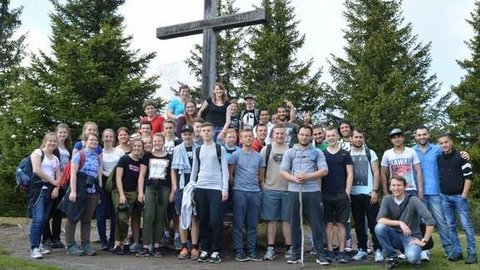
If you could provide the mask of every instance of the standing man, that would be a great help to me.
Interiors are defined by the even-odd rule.
[[[234,152],[229,160],[230,179],[233,184],[233,229],[232,233],[233,245],[235,252],[235,261],[259,261],[263,260],[258,256],[256,250],[257,227],[261,206],[261,198],[260,183],[263,182],[265,163],[259,153],[252,148],[253,136],[253,131],[250,129],[240,131],[241,142],[243,145],[241,149]],[[246,245],[247,257],[244,253],[242,235],[244,224],[246,224]]]
[[[383,198],[377,218],[377,224],[375,228],[376,235],[383,249],[386,256],[387,268],[391,269],[397,266],[399,262],[397,255],[397,249],[402,250],[405,255],[408,262],[415,265],[420,263],[420,253],[422,249],[428,242],[432,234],[435,222],[432,216],[426,207],[418,197],[409,194],[405,192],[405,188],[408,184],[405,178],[401,176],[393,176],[390,180],[390,190],[392,194],[388,195]],[[424,220],[426,225],[425,234],[421,232],[419,221],[420,217]]]
[[[262,149],[260,154],[266,163],[266,176],[263,184],[262,211],[263,219],[267,221],[267,249],[263,260],[273,260],[276,258],[275,247],[275,240],[276,236],[277,222],[282,222],[282,229],[285,247],[285,258],[288,259],[292,252],[291,247],[290,209],[288,197],[288,181],[280,175],[280,168],[284,154],[289,148],[285,141],[285,128],[283,124],[277,124],[272,128],[273,138],[273,142]]]
[[[328,142],[325,141],[325,127],[322,125],[315,125],[313,128],[313,143],[316,148],[320,150],[325,150],[328,146]]]
[[[292,256],[286,262],[292,264],[302,263],[301,245],[302,233],[300,222],[302,215],[300,211],[303,207],[308,216],[312,233],[315,251],[317,255],[316,262],[323,266],[329,264],[324,255],[323,246],[324,221],[323,214],[322,195],[320,190],[321,178],[328,174],[328,168],[323,153],[314,148],[311,142],[313,131],[310,126],[304,125],[299,128],[298,137],[299,143],[289,150],[284,154],[281,166],[281,176],[289,181],[288,189],[289,195],[291,226],[291,231],[293,243],[292,250]],[[299,203],[300,197],[302,201],[302,207]]]
[[[338,127],[338,131],[341,137],[340,143],[340,147],[345,150],[349,152],[351,152],[350,151],[352,147],[352,136],[353,126],[349,121],[345,120],[341,120]],[[349,252],[352,250],[351,224],[350,219],[350,217],[346,223],[345,222],[346,237],[345,246],[345,250]]]
[[[267,108],[262,108],[264,109],[260,109],[260,112],[258,124],[261,124],[266,125],[267,129],[267,135],[265,139],[265,144],[270,144],[272,141],[271,137],[271,132],[274,125],[271,121],[270,123],[270,117],[269,112]],[[257,135],[255,131],[256,127],[254,129],[254,137],[258,136]]]
[[[389,173],[390,177],[397,176],[401,176],[406,179],[407,183],[405,189],[405,191],[411,195],[416,195],[421,201],[423,198],[423,180],[421,167],[419,158],[415,151],[411,148],[403,146],[405,138],[401,129],[395,128],[389,134],[391,143],[393,144],[393,147],[385,152],[382,158],[381,165],[381,179],[385,194],[389,193],[386,189],[387,185],[387,173]]]
[[[322,180],[322,192],[324,207],[325,221],[327,225],[326,231],[327,239],[327,246],[328,252],[327,259],[332,263],[335,259],[333,249],[333,238],[334,234],[333,227],[336,223],[339,246],[339,253],[337,259],[338,263],[348,263],[345,251],[346,235],[345,224],[349,220],[350,214],[350,196],[353,179],[353,165],[350,153],[340,147],[338,129],[332,125],[326,129],[326,139],[329,145],[326,150],[323,150],[328,168],[328,174]]]
[[[203,262],[220,263],[222,260],[220,256],[221,245],[221,241],[223,233],[223,212],[222,203],[228,199],[228,177],[229,179],[228,167],[225,149],[213,141],[213,125],[206,121],[202,126],[201,133],[204,144],[195,150],[195,157],[193,161],[190,181],[196,182],[196,188],[194,192],[194,199],[199,221],[199,235],[200,245],[203,250],[196,261]]]
[[[440,173],[437,161],[437,158],[442,155],[442,151],[439,146],[429,142],[430,138],[430,134],[427,128],[422,126],[415,130],[415,139],[417,143],[413,148],[419,157],[423,179],[423,186],[424,196],[423,200],[436,222],[436,227],[440,236],[444,251],[447,255],[451,254],[452,243],[445,220],[444,213],[442,210],[442,201],[440,195]],[[429,261],[429,251],[421,251],[421,261]]]
[[[438,142],[444,153],[437,159],[440,170],[440,186],[442,202],[442,209],[444,213],[451,241],[453,246],[451,251],[448,255],[448,260],[455,261],[462,259],[462,248],[458,237],[456,221],[456,214],[458,214],[467,239],[467,257],[466,264],[475,264],[478,262],[476,254],[476,245],[475,234],[473,228],[468,200],[468,196],[472,183],[473,176],[471,164],[461,157],[460,153],[454,148],[450,135],[445,134],[438,136]]]
[[[248,94],[244,97],[245,105],[245,110],[242,110],[240,116],[240,130],[247,129],[252,129],[258,124],[259,118],[259,111],[255,106],[255,98],[252,94]]]
[[[358,253],[352,258],[358,261],[367,258],[367,245],[368,237],[366,229],[366,221],[367,221],[371,236],[375,253],[375,262],[380,262],[384,259],[380,244],[375,234],[376,219],[379,209],[379,197],[378,195],[380,183],[380,174],[378,158],[375,152],[367,147],[364,142],[365,140],[363,131],[355,127],[352,134],[352,147],[350,154],[352,158],[354,174],[351,196],[351,206],[352,212],[358,244]]]

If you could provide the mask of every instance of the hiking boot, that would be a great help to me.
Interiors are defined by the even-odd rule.
[[[158,257],[163,257],[162,253],[161,252],[160,247],[155,247],[154,251],[153,256]]]
[[[379,249],[378,249],[376,250],[375,251],[375,259],[374,257],[375,262],[383,262],[384,260],[383,252]]]
[[[82,249],[85,255],[89,256],[93,256],[97,255],[96,251],[93,249],[90,243],[87,243],[82,245]]]
[[[321,265],[327,265],[331,264],[329,262],[324,256],[321,255],[317,257],[316,262],[317,263]]]
[[[348,260],[346,255],[345,252],[339,252],[338,256],[337,257],[337,261],[340,263],[344,264],[348,263]]]
[[[257,255],[256,253],[251,253],[253,254],[248,255],[248,260],[256,262],[258,262],[262,261],[262,258]]]
[[[190,258],[193,260],[197,260],[199,256],[199,252],[197,248],[192,248],[190,254]]]
[[[46,255],[51,253],[51,251],[49,247],[43,244],[40,244],[39,246],[39,250],[42,255]]]
[[[289,259],[292,255],[293,250],[291,245],[285,252],[285,259]]]
[[[466,261],[465,260],[465,264],[477,264],[478,262],[477,256],[474,254],[469,254]]]
[[[210,257],[209,262],[212,263],[220,263],[222,260],[220,256],[219,252],[213,252]]]
[[[138,257],[146,257],[150,256],[150,252],[148,248],[143,248],[135,255]]]
[[[209,260],[209,256],[207,251],[202,251],[197,260],[199,262],[208,262]]]
[[[189,257],[189,253],[187,248],[182,248],[180,252],[177,257],[178,259],[182,259],[183,260],[188,258]]]
[[[43,257],[42,253],[41,253],[39,248],[36,248],[32,249],[30,254],[31,258],[36,259],[42,259]]]
[[[124,248],[120,246],[118,246],[118,245],[114,247],[112,251],[113,254],[119,255],[123,255],[125,254],[124,252]]]
[[[366,252],[361,249],[359,249],[356,255],[355,255],[351,258],[356,261],[360,261],[366,259],[368,255],[367,252]]]
[[[76,244],[71,244],[67,249],[67,253],[68,255],[77,256],[83,256],[84,254],[83,250]]]
[[[387,269],[392,269],[396,267],[397,265],[398,267],[399,261],[398,257],[389,257],[386,259]]]
[[[239,262],[245,262],[249,260],[249,258],[242,253],[237,254],[235,256],[235,260]]]
[[[266,260],[273,260],[277,257],[276,256],[275,252],[274,247],[270,246],[268,247],[267,248],[267,249],[263,259]]]
[[[65,246],[58,238],[56,241],[55,239],[52,243],[51,248],[56,249],[60,249],[65,247]]]

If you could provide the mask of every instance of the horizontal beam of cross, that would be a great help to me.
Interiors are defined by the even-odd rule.
[[[197,34],[201,34],[204,29],[212,29],[215,31],[240,27],[263,23],[267,23],[266,12],[262,9],[257,9],[257,10],[235,14],[222,16],[209,19],[201,20],[180,24],[156,28],[156,37],[160,39],[169,39]]]

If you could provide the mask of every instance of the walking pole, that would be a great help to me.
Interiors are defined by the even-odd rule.
[[[299,206],[300,218],[301,237],[301,267],[305,266],[304,265],[304,236],[303,217],[303,212],[302,193],[302,184],[300,184],[299,191],[299,200],[300,208]]]

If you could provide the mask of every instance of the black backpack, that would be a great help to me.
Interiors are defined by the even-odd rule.
[[[215,143],[216,148],[216,152],[218,160],[221,166],[221,145]],[[199,159],[200,151],[201,147],[199,147],[195,149],[195,152],[198,163],[198,168],[200,168],[200,157]]]
[[[33,172],[33,169],[30,155],[28,155],[21,160],[17,166],[15,172],[15,177],[18,190],[19,189],[23,191],[28,192],[30,188],[31,184],[33,180],[36,176]],[[43,161],[44,157],[44,153],[40,148],[41,154],[41,162]]]

